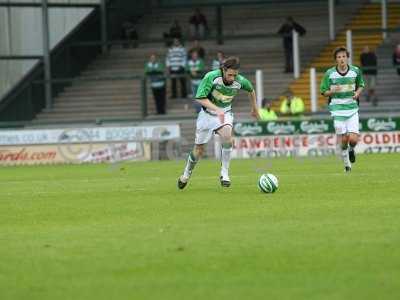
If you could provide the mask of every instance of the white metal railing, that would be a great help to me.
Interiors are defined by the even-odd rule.
[[[300,60],[299,41],[299,35],[297,31],[295,30],[292,31],[293,43],[293,70],[294,78],[296,79],[300,77]]]
[[[264,94],[263,75],[263,71],[258,69],[257,71],[256,69],[256,91],[257,105],[260,109],[262,101],[262,99],[264,98]]]
[[[310,68],[310,93],[311,107],[311,111],[313,112],[317,112],[318,108],[318,99],[317,80],[316,69],[314,68]]]

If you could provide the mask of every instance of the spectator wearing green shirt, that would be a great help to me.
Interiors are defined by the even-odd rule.
[[[303,102],[302,98],[294,96],[293,96],[292,92],[288,91],[285,98],[282,101],[280,107],[280,113],[284,115],[289,115],[298,116],[303,114],[305,110],[304,102]]]
[[[225,60],[224,53],[222,51],[218,51],[215,58],[212,61],[211,66],[211,70],[215,70],[220,69],[223,64],[224,60]]]
[[[200,58],[204,60],[206,55],[206,51],[205,50],[200,44],[199,40],[194,40],[193,43],[192,47],[189,49],[188,54],[188,59],[190,59],[193,52],[197,52],[199,58]]]
[[[150,80],[150,84],[155,101],[156,108],[157,114],[166,114],[166,79],[164,73],[165,67],[162,63],[158,61],[156,55],[152,54],[149,59],[145,66],[145,74],[148,78]]]
[[[262,121],[274,121],[278,119],[278,118],[275,112],[271,107],[272,105],[272,101],[270,101],[265,98],[262,101],[262,106],[259,110],[259,114],[261,122]]]
[[[192,94],[195,96],[202,78],[205,72],[205,67],[204,62],[200,57],[199,59],[198,52],[196,51],[192,51],[191,56],[187,63],[187,70],[189,74],[191,82],[191,86]],[[201,104],[196,101],[194,101],[194,106],[196,110],[197,113],[199,113],[201,109]]]

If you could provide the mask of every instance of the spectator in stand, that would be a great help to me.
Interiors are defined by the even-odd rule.
[[[259,110],[259,114],[261,122],[262,121],[274,121],[278,119],[278,118],[275,112],[271,107],[272,107],[272,101],[268,100],[265,98],[263,99],[262,100],[262,106]]]
[[[194,99],[195,99],[198,87],[201,81],[201,80],[205,73],[205,67],[203,59],[201,59],[196,51],[193,51],[187,65],[187,70],[189,74],[191,81],[192,94]],[[201,105],[197,102],[199,101],[194,100],[194,106],[198,114],[201,110]]]
[[[303,100],[299,97],[297,97],[293,96],[292,91],[287,91],[286,96],[282,101],[280,106],[280,110],[281,114],[286,115],[299,116],[303,114],[305,110],[305,108]]]
[[[182,34],[182,29],[178,21],[178,20],[175,19],[171,27],[170,28],[168,33],[166,32],[163,33],[164,40],[167,47],[170,47],[172,44],[174,39],[177,39],[182,40],[183,35]]]
[[[375,53],[367,46],[365,46],[361,55],[360,56],[360,60],[363,73],[367,91],[366,102],[372,101],[373,106],[376,106],[378,102],[375,92],[376,83],[377,69],[377,57]]]
[[[131,48],[129,47],[137,48],[138,46],[138,35],[136,30],[134,21],[128,20],[122,24],[121,33],[121,39],[127,42],[123,43],[123,48]]]
[[[164,73],[165,69],[164,64],[157,60],[156,54],[151,54],[149,60],[146,64],[144,70],[145,74],[150,80],[150,84],[153,94],[156,105],[157,114],[161,115],[165,115],[166,92],[165,85],[165,77]]]
[[[173,77],[171,78],[172,88],[172,98],[177,98],[177,80],[179,79],[181,87],[181,94],[182,98],[187,98],[186,83],[185,72],[187,61],[187,52],[185,48],[181,44],[179,40],[176,37],[173,41],[173,45],[168,49],[166,60],[166,65],[168,69],[169,74]]]
[[[222,51],[218,51],[217,53],[217,57],[214,59],[213,60],[211,65],[211,69],[214,70],[221,68],[223,64],[225,59],[224,54]]]
[[[304,36],[306,33],[306,29],[302,26],[300,24],[296,23],[292,17],[287,17],[286,22],[282,25],[278,31],[278,34],[282,36],[283,40],[283,44],[285,56],[285,71],[286,73],[293,72],[293,37],[292,39],[293,30],[295,30],[300,36]]]
[[[197,40],[197,39],[193,41],[193,45],[191,49],[189,50],[189,54],[188,58],[190,59],[192,55],[192,52],[197,52],[198,57],[202,59],[203,61],[205,58],[205,49],[200,45],[199,40]]]
[[[164,64],[157,60],[156,54],[152,54],[149,60],[145,66],[145,75],[149,78],[152,91],[155,101],[157,114],[166,114],[166,79],[164,73],[165,69]]]
[[[191,38],[196,39],[204,39],[208,30],[208,26],[206,17],[203,15],[199,9],[196,9],[194,14],[190,17],[189,21]]]
[[[400,44],[398,44],[393,54],[393,65],[397,68],[397,72],[399,76],[400,74]]]

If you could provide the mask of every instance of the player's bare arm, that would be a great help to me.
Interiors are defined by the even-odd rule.
[[[259,119],[258,106],[257,108],[256,95],[254,89],[253,91],[248,93],[249,101],[250,99],[251,109],[251,115],[257,119],[257,120]]]
[[[196,99],[196,101],[200,103],[203,106],[207,108],[212,111],[216,111],[215,112],[219,118],[222,124],[223,122],[224,124],[224,110],[218,107],[214,104],[208,99],[206,98],[202,98],[204,99]]]
[[[355,92],[353,98],[354,99],[359,99],[360,96],[363,90],[363,87],[359,87]]]

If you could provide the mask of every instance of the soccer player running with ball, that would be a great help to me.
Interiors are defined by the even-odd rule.
[[[348,64],[349,53],[345,47],[339,47],[334,52],[334,58],[336,61],[336,66],[327,70],[321,83],[320,90],[323,96],[330,98],[328,108],[334,120],[334,125],[338,140],[341,145],[341,154],[344,164],[346,173],[351,171],[351,163],[354,163],[356,159],[354,149],[358,142],[359,128],[358,100],[365,84],[362,75],[361,71],[358,67]]]
[[[187,184],[195,166],[204,153],[205,149],[205,144],[212,138],[213,134],[218,134],[221,139],[221,163],[220,182],[223,187],[229,187],[231,183],[229,176],[229,170],[230,158],[232,150],[232,135],[233,117],[231,105],[234,98],[241,89],[248,93],[252,109],[251,114],[258,119],[258,112],[255,92],[250,81],[238,73],[240,65],[238,57],[229,57],[224,62],[221,68],[207,73],[200,84],[196,94],[196,101],[201,104],[202,108],[198,115],[196,126],[195,146],[189,154],[183,174],[178,178],[178,188],[183,189]]]

